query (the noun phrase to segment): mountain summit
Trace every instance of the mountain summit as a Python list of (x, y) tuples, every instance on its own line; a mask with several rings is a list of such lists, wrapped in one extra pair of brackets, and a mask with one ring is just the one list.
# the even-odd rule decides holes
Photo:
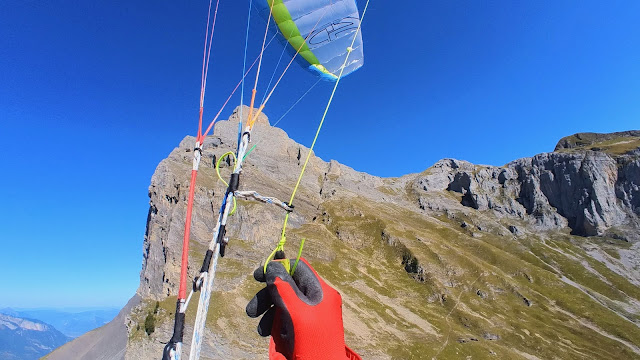
[[(523, 359), (640, 359), (640, 238), (640, 157), (637, 131), (618, 135), (576, 135), (563, 139), (556, 151), (514, 161), (502, 167), (477, 165), (454, 159), (442, 160), (423, 172), (395, 178), (381, 178), (360, 172), (332, 160), (328, 163), (313, 155), (298, 192), (298, 201), (289, 221), (289, 255), (293, 256), (302, 237), (306, 239), (304, 255), (342, 295), (346, 339), (365, 359), (449, 359), (472, 358)], [(143, 264), (137, 296), (115, 321), (125, 325), (128, 332), (117, 337), (128, 345), (117, 358), (156, 359), (171, 335), (179, 277), (182, 238), (194, 138), (186, 137), (156, 169), (149, 188), (150, 205), (143, 247)], [(278, 242), (284, 212), (280, 208), (242, 200), (229, 222), (227, 254), (218, 264), (202, 354), (204, 359), (249, 359), (266, 357), (267, 340), (256, 335), (256, 322), (245, 315), (244, 306), (261, 286), (250, 276)], [(288, 200), (308, 149), (290, 139), (283, 130), (270, 126), (267, 119), (257, 124), (251, 138), (257, 147), (247, 158), (241, 178), (241, 189)], [(228, 122), (217, 123), (214, 134), (206, 139), (196, 191), (191, 242), (189, 275), (192, 279), (200, 265), (212, 234), (220, 198), (226, 187), (216, 178), (213, 160), (237, 147), (237, 111)], [(188, 351), (195, 310), (188, 311), (185, 346)], [(231, 162), (222, 162), (223, 178), (229, 175)], [(53, 353), (51, 359), (65, 358), (64, 348)], [(114, 335), (100, 338), (104, 345), (114, 341)]]

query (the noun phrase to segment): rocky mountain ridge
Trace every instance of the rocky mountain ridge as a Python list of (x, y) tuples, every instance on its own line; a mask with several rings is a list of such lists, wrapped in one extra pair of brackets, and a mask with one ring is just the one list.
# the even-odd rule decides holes
[(111, 321), (117, 314), (120, 310), (108, 308), (100, 309), (80, 310), (64, 309), (60, 310), (56, 309), (19, 309), (19, 310), (8, 308), (0, 309), (0, 313), (16, 317), (32, 319), (36, 319), (52, 326), (65, 335), (71, 338), (77, 337), (89, 331), (99, 327)]
[(48, 324), (39, 321), (12, 316), (4, 314), (0, 314), (0, 358), (10, 360), (26, 360), (37, 359), (65, 343), (69, 340), (69, 338)]
[[(628, 241), (639, 241), (638, 233), (640, 209), (640, 189), (637, 184), (640, 177), (640, 164), (634, 155), (615, 157), (605, 153), (588, 151), (574, 154), (560, 153), (547, 153), (514, 161), (502, 167), (478, 166), (462, 161), (447, 159), (438, 162), (418, 181), (424, 191), (453, 191), (462, 195), (461, 204), (481, 211), (492, 210), (497, 217), (504, 216), (525, 220), (536, 230), (558, 230), (569, 227), (573, 234), (584, 236), (616, 236)], [(422, 199), (421, 207), (434, 207)], [(617, 232), (607, 232), (614, 227)]]
[[(503, 167), (481, 166), (454, 159), (443, 159), (424, 172), (395, 178), (380, 178), (312, 156), (298, 193), (288, 232), (290, 253), (306, 238), (305, 255), (322, 276), (342, 293), (347, 343), (367, 359), (546, 359), (621, 358), (640, 359), (640, 244), (637, 237), (640, 220), (640, 157), (636, 149), (626, 149), (637, 140), (634, 134), (611, 137), (511, 162)], [(125, 359), (155, 359), (170, 336), (179, 275), (180, 255), (194, 139), (188, 136), (156, 169), (149, 188), (150, 206), (143, 248), (143, 266), (137, 295), (143, 300), (123, 318), (129, 333)], [(205, 359), (264, 357), (267, 342), (255, 333), (256, 322), (244, 316), (244, 305), (261, 286), (251, 279), (251, 271), (264, 260), (278, 239), (284, 214), (280, 208), (240, 200), (227, 229), (230, 239), (227, 255), (219, 263), (202, 354)], [(251, 138), (257, 146), (245, 162), (240, 188), (287, 200), (309, 149), (289, 139), (285, 132), (269, 125), (266, 116), (256, 126)], [(236, 148), (238, 110), (228, 122), (221, 122), (205, 143), (196, 191), (191, 242), (189, 276), (195, 275), (210, 239), (224, 185), (216, 178), (212, 160)], [(223, 177), (228, 176), (231, 162), (223, 162)], [(185, 336), (187, 350), (192, 329), (188, 324)], [(186, 323), (193, 324), (194, 308), (189, 310)], [(155, 326), (151, 332), (145, 325), (151, 317)]]

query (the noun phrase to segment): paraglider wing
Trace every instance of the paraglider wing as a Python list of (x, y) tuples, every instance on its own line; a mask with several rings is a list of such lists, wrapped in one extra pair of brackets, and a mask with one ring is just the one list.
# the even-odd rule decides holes
[(270, 13), (291, 55), (295, 55), (299, 51), (296, 59), (301, 65), (325, 79), (333, 81), (337, 79), (354, 37), (356, 30), (358, 32), (342, 76), (346, 76), (363, 65), (364, 60), (362, 36), (359, 30), (360, 18), (355, 0), (259, 0), (257, 4), (260, 14), (266, 19)]

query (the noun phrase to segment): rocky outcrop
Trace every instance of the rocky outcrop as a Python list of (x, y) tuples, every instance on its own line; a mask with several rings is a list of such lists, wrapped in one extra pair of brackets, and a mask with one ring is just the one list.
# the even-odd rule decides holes
[[(525, 220), (540, 230), (560, 229), (569, 226), (573, 234), (585, 236), (602, 236), (615, 227), (623, 232), (628, 239), (638, 239), (635, 234), (639, 221), (640, 158), (633, 155), (613, 156), (603, 152), (585, 151), (576, 153), (543, 153), (531, 158), (520, 159), (501, 167), (474, 165), (468, 162), (451, 159), (441, 160), (416, 180), (416, 188), (423, 193), (431, 191), (452, 191), (461, 195), (461, 204), (478, 210), (490, 210), (500, 217), (505, 216)], [(419, 200), (423, 207), (427, 201), (422, 196)]]

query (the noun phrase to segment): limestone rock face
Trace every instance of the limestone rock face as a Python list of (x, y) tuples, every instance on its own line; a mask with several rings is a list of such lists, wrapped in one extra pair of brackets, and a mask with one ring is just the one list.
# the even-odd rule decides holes
[[(178, 289), (182, 245), (195, 138), (187, 136), (156, 169), (152, 177), (149, 192), (150, 203), (143, 249), (143, 262), (138, 293), (142, 298), (164, 299)], [(241, 189), (257, 191), (266, 196), (274, 196), (284, 201), (288, 201), (309, 149), (291, 140), (283, 130), (270, 126), (266, 114), (260, 114), (253, 129), (251, 146), (257, 145), (245, 162), (241, 179)], [(212, 136), (207, 137), (203, 145), (203, 152), (195, 190), (191, 240), (199, 250), (208, 245), (218, 214), (219, 198), (227, 189), (215, 174), (214, 161), (228, 151), (235, 151), (240, 113), (240, 108), (236, 108), (228, 121), (217, 122)], [(290, 226), (299, 226), (304, 218), (313, 212), (322, 200), (356, 194), (372, 199), (381, 199), (386, 195), (375, 189), (383, 184), (382, 179), (352, 169), (333, 160), (328, 163), (312, 155), (301, 184), (295, 205), (297, 209), (290, 218)], [(230, 222), (228, 232), (245, 239), (251, 239), (266, 247), (276, 242), (282, 222), (281, 214), (273, 209), (256, 206), (250, 216), (240, 208), (237, 216), (243, 220)], [(229, 158), (221, 163), (221, 172), (226, 182), (230, 172), (231, 163)], [(189, 277), (194, 277), (197, 265), (189, 268)], [(245, 121), (250, 109), (245, 105), (242, 110)]]
[(636, 239), (632, 230), (637, 228), (639, 211), (638, 188), (640, 181), (639, 165), (640, 161), (636, 155), (613, 156), (603, 152), (586, 151), (575, 153), (544, 153), (531, 158), (519, 159), (502, 167), (478, 166), (462, 161), (450, 159), (441, 160), (416, 180), (416, 187), (424, 192), (448, 190), (461, 194), (461, 204), (478, 210), (491, 210), (498, 216), (507, 216), (525, 220), (540, 230), (560, 229), (569, 225), (575, 235), (590, 236), (604, 235), (614, 225), (628, 230), (628, 238)]

